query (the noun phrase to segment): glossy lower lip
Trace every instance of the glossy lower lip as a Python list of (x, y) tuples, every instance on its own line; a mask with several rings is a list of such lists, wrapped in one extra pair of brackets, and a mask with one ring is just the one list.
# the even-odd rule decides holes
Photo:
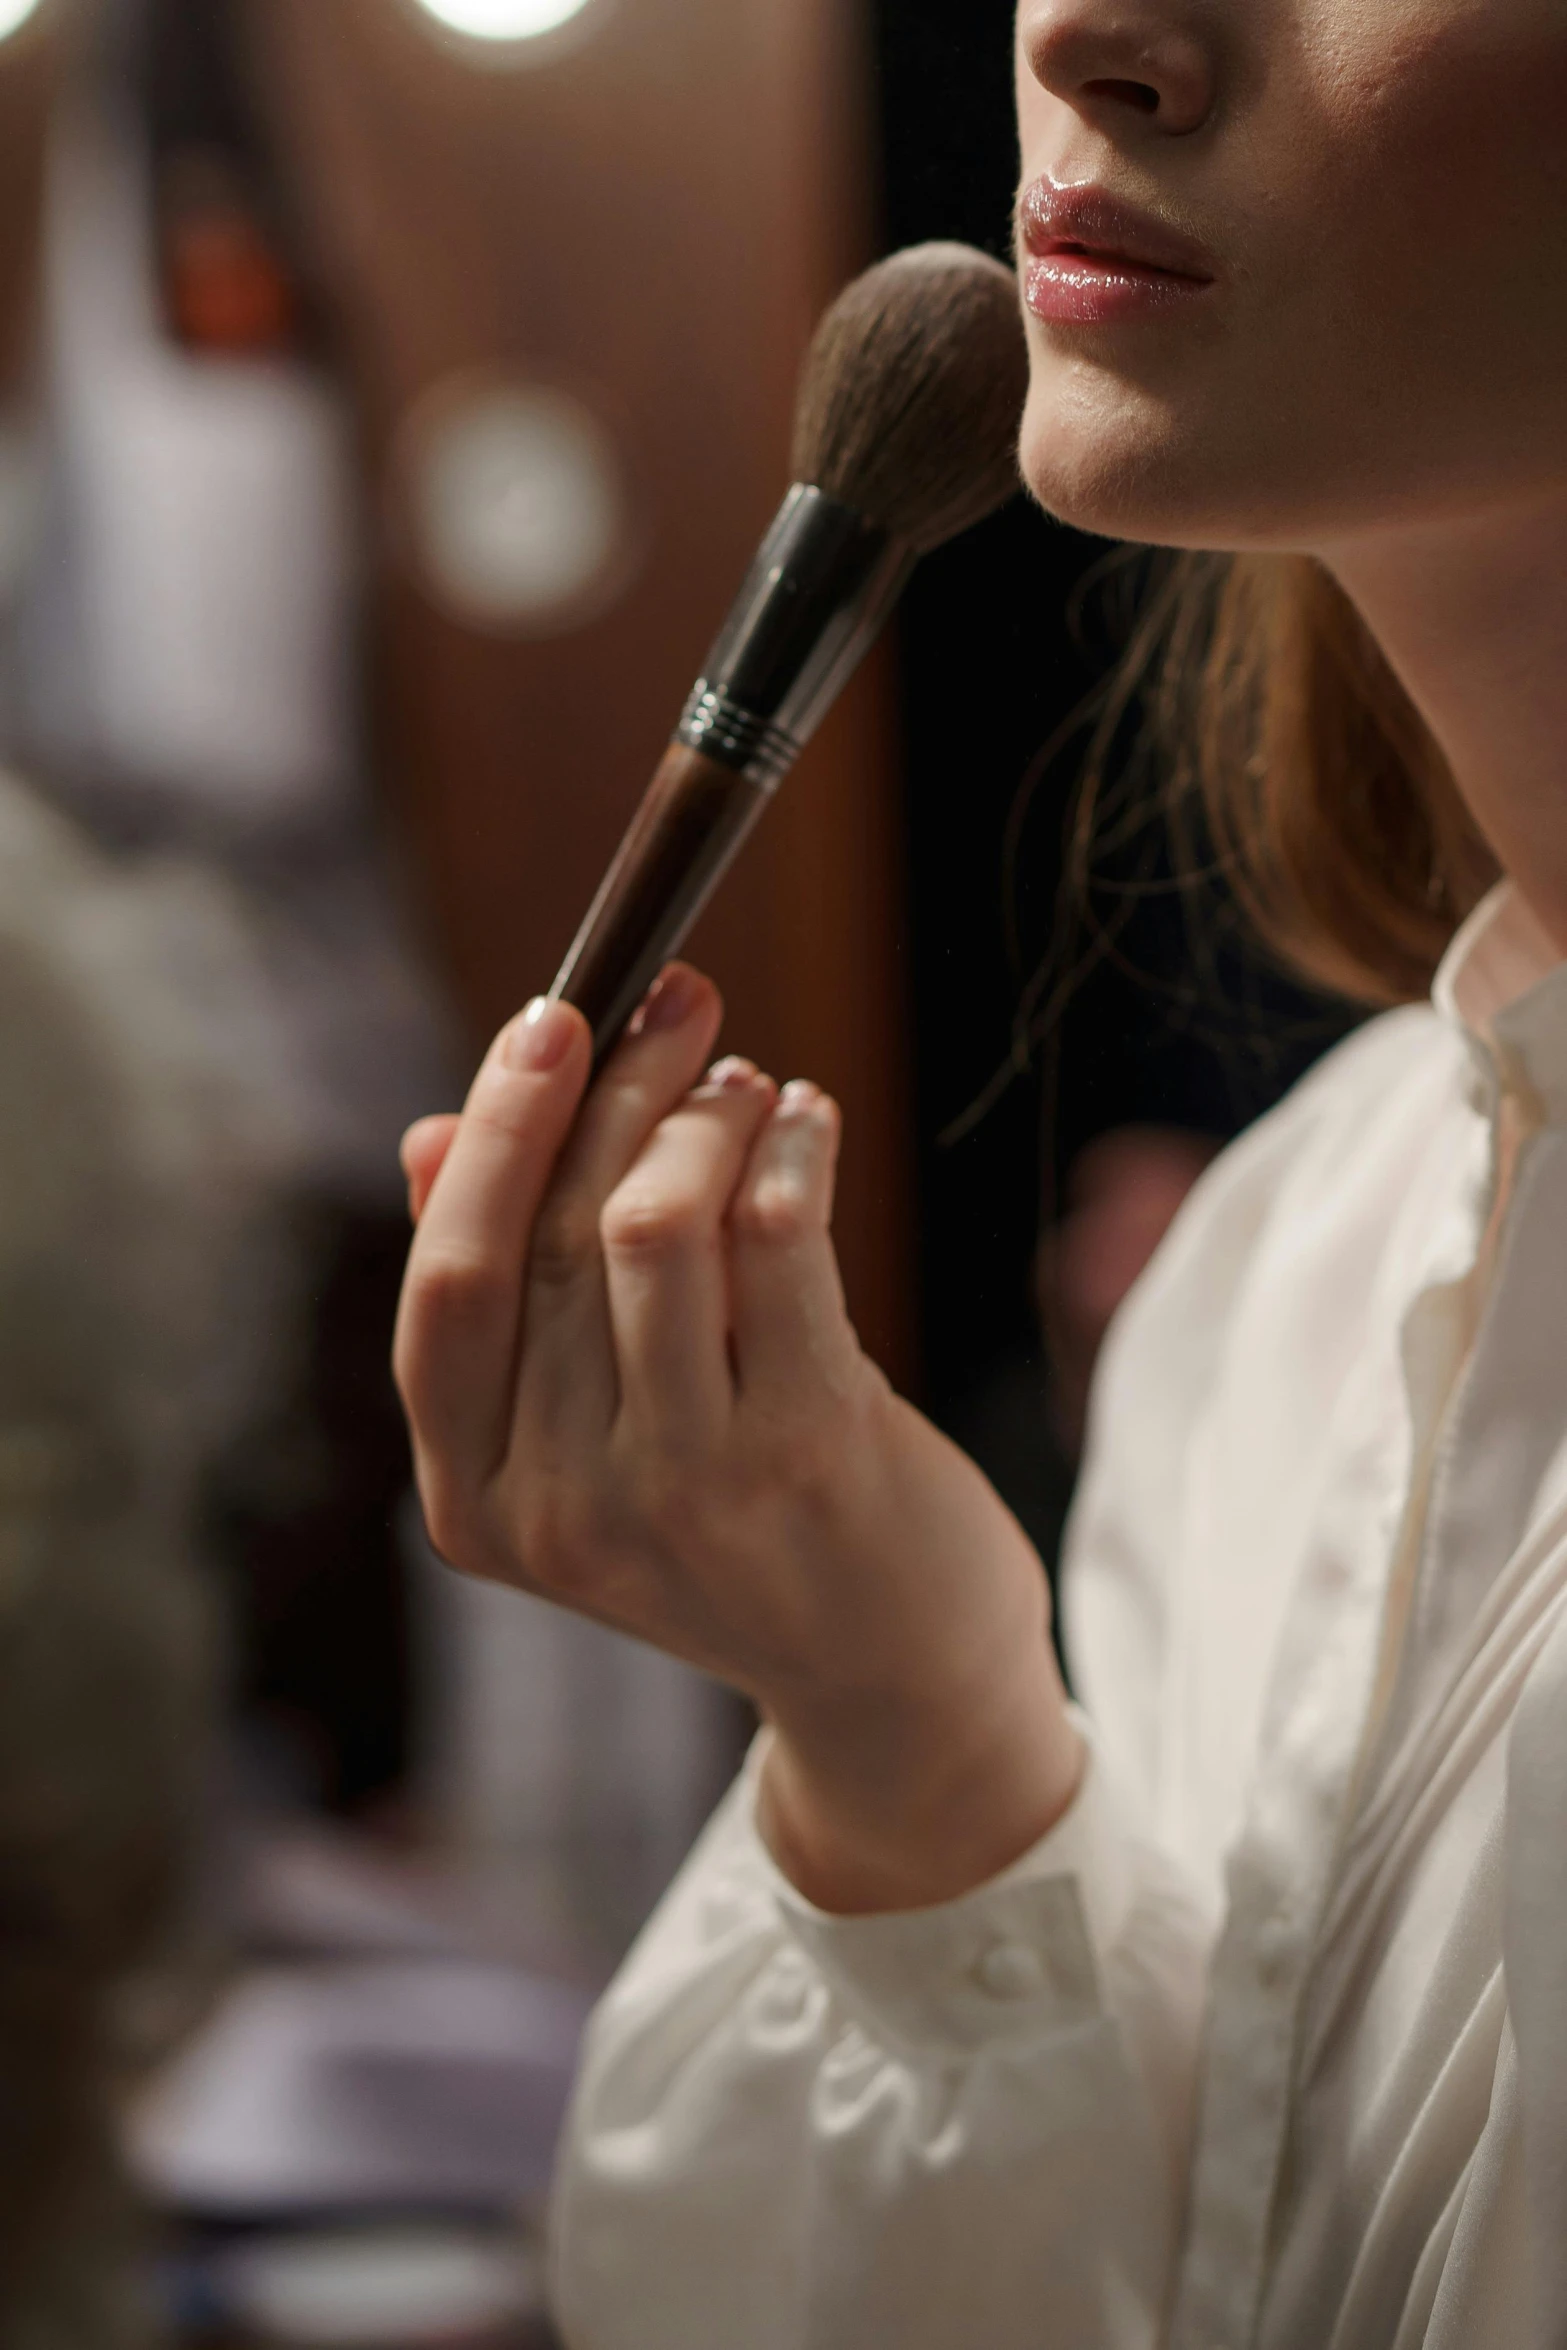
[(1024, 297), (1031, 314), (1048, 323), (1090, 325), (1141, 317), (1180, 307), (1212, 291), (1212, 281), (1107, 254), (1063, 249), (1027, 257), (1023, 271)]

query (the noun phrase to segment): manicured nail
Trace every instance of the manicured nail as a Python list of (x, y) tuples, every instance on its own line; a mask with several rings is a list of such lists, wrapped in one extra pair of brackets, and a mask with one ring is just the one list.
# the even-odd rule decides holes
[(632, 1023), (634, 1034), (670, 1033), (683, 1026), (695, 1008), (701, 991), (701, 983), (696, 973), (683, 966), (675, 965), (665, 971), (654, 985)]
[(707, 1084), (711, 1087), (728, 1091), (743, 1090), (758, 1081), (760, 1071), (754, 1062), (739, 1056), (729, 1056), (714, 1064), (707, 1074)]
[(535, 999), (504, 1033), (500, 1057), (510, 1070), (526, 1073), (546, 1073), (562, 1064), (571, 1046), (575, 1024), (565, 1006), (546, 998)]
[(786, 1116), (802, 1117), (819, 1107), (826, 1100), (821, 1089), (811, 1081), (796, 1079), (786, 1084), (781, 1093), (778, 1106), (779, 1114)]

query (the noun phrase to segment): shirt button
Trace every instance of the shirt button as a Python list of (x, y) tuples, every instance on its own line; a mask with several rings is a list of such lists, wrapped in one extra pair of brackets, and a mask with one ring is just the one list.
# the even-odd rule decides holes
[(1048, 1976), (1044, 1961), (1038, 1952), (1022, 1943), (997, 1944), (982, 1955), (975, 1968), (975, 1975), (982, 1989), (993, 1998), (1003, 2001), (1017, 2001), (1035, 1996), (1047, 1986)]

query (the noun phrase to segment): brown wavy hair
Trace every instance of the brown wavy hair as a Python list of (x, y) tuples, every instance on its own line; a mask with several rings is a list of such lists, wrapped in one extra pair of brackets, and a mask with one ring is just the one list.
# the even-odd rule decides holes
[[(1422, 998), (1453, 932), (1498, 875), (1496, 862), (1470, 815), (1437, 744), (1347, 597), (1320, 564), (1304, 557), (1187, 555), (1172, 558), (1143, 610), (1099, 727), (1101, 755), (1134, 700), (1143, 698), (1181, 865), (1200, 852), (1262, 940), (1289, 969), (1316, 987), (1367, 1006), (1385, 1006)], [(1091, 861), (1100, 798), (1091, 780), (1103, 758), (1092, 755), (1077, 830), (1079, 854)]]
[(1014, 805), (1005, 842), (1007, 954), (1020, 978), (1026, 969), (1019, 888), (1026, 835), (1042, 796), (1075, 742), (1087, 741), (1067, 822), (1063, 880), (1050, 948), (1022, 985), (1007, 1055), (973, 1101), (941, 1134), (944, 1146), (963, 1140), (1041, 1053), (1052, 1102), (1061, 1021), (1093, 968), (1108, 963), (1161, 991), (1166, 985), (1128, 959), (1124, 936), (1139, 900), (1178, 889), (1187, 901), (1188, 978), (1181, 1001), (1222, 1012), (1224, 948), (1237, 922), (1294, 978), (1330, 999), (1325, 1039), (1346, 1004), (1372, 1010), (1423, 999), (1456, 929), (1498, 877), (1498, 864), (1469, 813), (1438, 745), (1352, 604), (1321, 565), (1306, 557), (1175, 554), (1125, 547), (1092, 568), (1073, 602), (1072, 629), (1086, 650), (1088, 610), (1102, 603), (1121, 652), (1105, 685), (1043, 746)]

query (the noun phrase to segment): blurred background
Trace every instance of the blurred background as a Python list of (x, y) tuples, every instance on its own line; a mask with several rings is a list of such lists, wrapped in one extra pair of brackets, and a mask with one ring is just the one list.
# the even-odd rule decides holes
[[(412, 1116), (456, 1103), (491, 1030), (551, 978), (780, 492), (797, 364), (822, 303), (879, 250), (949, 235), (1007, 254), (1014, 173), (1007, 1), (698, 0), (0, 0), (0, 2217), (0, 2343), (44, 2350), (135, 2344), (544, 2344), (539, 2219), (582, 2017), (734, 1768), (750, 1728), (738, 1704), (681, 1670), (512, 1595), (460, 1586), (425, 1547), (386, 1359), (407, 1230), (395, 1150)], [(1089, 922), (1062, 904), (1078, 713), (1114, 660), (1136, 573), (1021, 502), (924, 566), (896, 633), (833, 717), (694, 944), (729, 1002), (726, 1045), (835, 1090), (848, 1116), (838, 1244), (865, 1343), (992, 1473), (1053, 1567), (1102, 1331), (1200, 1170), (1339, 1033), (1336, 1018), (1248, 960), (1215, 888), (1175, 888), (1156, 827), (1123, 824), (1101, 858)]]

